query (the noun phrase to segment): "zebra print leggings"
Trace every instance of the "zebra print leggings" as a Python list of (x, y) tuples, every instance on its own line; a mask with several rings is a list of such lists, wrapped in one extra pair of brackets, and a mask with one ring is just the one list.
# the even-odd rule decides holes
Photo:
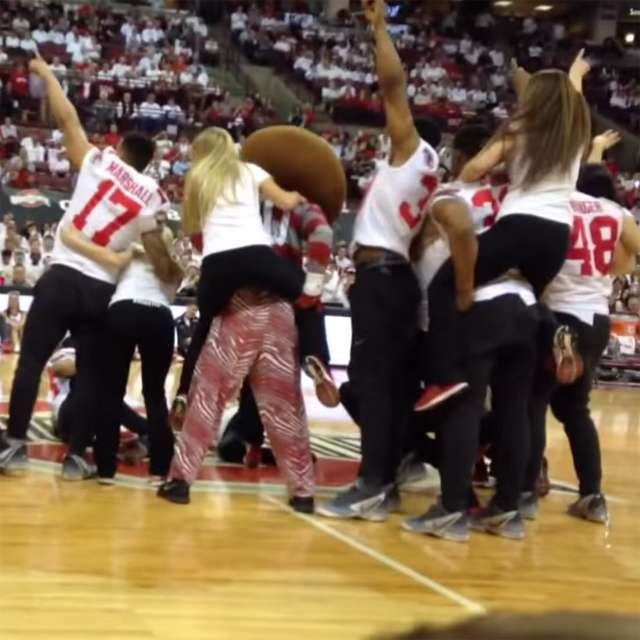
[(237, 292), (222, 314), (215, 318), (197, 363), (189, 395), (189, 404), (182, 431), (177, 439), (170, 477), (193, 483), (211, 444), (216, 442), (223, 411), (227, 403), (236, 398), (246, 377), (254, 394), (263, 424), (268, 435), (279, 467), (291, 496), (308, 497), (313, 495), (315, 486), (306, 417), (300, 385), (300, 368), (297, 350), (297, 336), (292, 305), (267, 293), (257, 293), (244, 289)]

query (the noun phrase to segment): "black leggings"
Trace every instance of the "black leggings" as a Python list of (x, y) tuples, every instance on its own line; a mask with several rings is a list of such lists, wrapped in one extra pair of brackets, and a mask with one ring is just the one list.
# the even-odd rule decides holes
[[(486, 284), (505, 274), (512, 269), (518, 269), (520, 273), (533, 287), (535, 294), (539, 298), (546, 287), (557, 274), (565, 260), (571, 236), (571, 226), (526, 214), (513, 214), (500, 219), (496, 225), (478, 237), (479, 248), (475, 271), (475, 287)], [(453, 265), (450, 258), (438, 272), (428, 290), (430, 330), (437, 338), (432, 341), (429, 368), (433, 384), (445, 385), (459, 381), (464, 378), (458, 368), (460, 359), (464, 354), (458, 353), (456, 346), (460, 323), (455, 304), (455, 282)]]
[(198, 302), (200, 317), (188, 350), (184, 363), (178, 390), (179, 395), (188, 393), (195, 366), (213, 320), (226, 306), (235, 292), (241, 288), (249, 287), (269, 292), (290, 301), (294, 301), (301, 295), (305, 277), (304, 272), (290, 261), (280, 257), (268, 246), (256, 245), (208, 255), (203, 259), (198, 292)]
[(546, 420), (547, 406), (551, 407), (553, 415), (564, 427), (570, 446), (581, 495), (599, 494), (601, 490), (601, 455), (598, 434), (589, 410), (590, 393), (596, 368), (609, 339), (610, 323), (608, 316), (595, 315), (593, 325), (586, 324), (573, 315), (557, 313), (558, 322), (568, 325), (576, 331), (578, 338), (578, 349), (583, 359), (585, 373), (571, 385), (558, 386), (554, 376), (548, 367), (545, 356), (550, 352), (551, 346), (548, 341), (539, 347), (539, 361), (529, 406), (529, 416), (531, 428), (531, 453), (525, 481), (525, 491), (533, 491), (539, 474), (546, 445)]
[(150, 456), (150, 474), (165, 476), (168, 472), (173, 453), (174, 438), (169, 425), (167, 403), (164, 385), (172, 361), (175, 333), (173, 319), (170, 309), (159, 305), (151, 305), (128, 300), (115, 303), (108, 310), (108, 349), (103, 366), (104, 376), (104, 399), (97, 437), (96, 458), (99, 475), (108, 477), (115, 474), (122, 404), (126, 389), (131, 361), (137, 346), (141, 357), (143, 393), (147, 414)]

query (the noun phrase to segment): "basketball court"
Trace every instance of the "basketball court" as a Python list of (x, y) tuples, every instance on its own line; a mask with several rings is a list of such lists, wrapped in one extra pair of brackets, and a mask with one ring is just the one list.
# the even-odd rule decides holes
[[(58, 479), (61, 448), (48, 437), (47, 389), (43, 386), (32, 429), (32, 469), (26, 478), (0, 477), (0, 601), (0, 638), (138, 640), (292, 638), (366, 638), (377, 633), (404, 630), (419, 622), (446, 622), (491, 610), (538, 611), (562, 609), (636, 612), (640, 587), (640, 548), (638, 470), (640, 466), (640, 415), (637, 390), (596, 390), (593, 404), (603, 446), (605, 481), (612, 518), (608, 528), (572, 519), (563, 513), (574, 496), (574, 477), (566, 437), (555, 423), (550, 429), (548, 454), (554, 489), (542, 502), (540, 520), (528, 524), (526, 541), (516, 542), (475, 533), (470, 544), (455, 544), (401, 531), (399, 514), (385, 524), (340, 522), (292, 513), (285, 504), (283, 488), (275, 471), (208, 464), (188, 506), (171, 505), (157, 499), (142, 476), (143, 468), (121, 466), (116, 487), (103, 487), (92, 481), (68, 484)], [(317, 456), (320, 498), (353, 480), (357, 466), (357, 432), (341, 410), (329, 411), (316, 404), (306, 389), (314, 450)], [(438, 477), (433, 476), (421, 489), (403, 494), (403, 512), (419, 513), (435, 495)], [(11, 356), (1, 362), (3, 416), (14, 363)], [(138, 364), (132, 370), (129, 393), (131, 401), (141, 396)]]

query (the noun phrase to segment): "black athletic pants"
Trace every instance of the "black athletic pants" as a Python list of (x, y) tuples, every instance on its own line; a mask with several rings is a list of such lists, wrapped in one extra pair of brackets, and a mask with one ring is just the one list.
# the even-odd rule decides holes
[(266, 291), (290, 301), (294, 301), (301, 295), (305, 277), (304, 272), (290, 261), (279, 256), (268, 246), (256, 245), (209, 255), (203, 259), (198, 290), (198, 304), (200, 317), (184, 362), (178, 391), (179, 395), (188, 393), (191, 380), (201, 350), (206, 340), (212, 321), (226, 306), (235, 292), (242, 288), (248, 287)]
[[(490, 229), (478, 237), (479, 249), (475, 272), (475, 287), (485, 284), (516, 268), (533, 287), (538, 299), (546, 287), (559, 271), (566, 257), (571, 235), (571, 226), (526, 214), (514, 214), (502, 218)], [(430, 330), (435, 338), (432, 343), (429, 369), (433, 376), (432, 383), (442, 385), (462, 380), (459, 364), (463, 356), (456, 348), (457, 337), (460, 333), (461, 316), (457, 314), (455, 303), (455, 283), (453, 265), (450, 258), (438, 272), (429, 288), (429, 302)]]
[[(246, 451), (246, 444), (261, 446), (264, 440), (264, 430), (256, 403), (249, 385), (245, 383), (242, 388), (238, 410), (228, 424), (218, 445), (218, 454), (221, 459), (230, 462), (242, 462)], [(323, 311), (315, 309), (295, 309), (295, 316), (299, 336), (299, 351), (301, 363), (309, 355), (317, 356), (324, 364), (329, 365), (330, 357)]]
[(150, 456), (150, 474), (164, 476), (168, 473), (173, 454), (174, 437), (169, 425), (167, 403), (164, 385), (172, 360), (175, 332), (173, 318), (168, 307), (139, 301), (127, 300), (114, 303), (109, 309), (107, 320), (109, 350), (105, 357), (103, 369), (104, 398), (97, 436), (96, 459), (99, 475), (106, 477), (114, 476), (116, 469), (116, 457), (119, 443), (120, 421), (123, 400), (126, 390), (130, 365), (137, 346), (141, 360), (143, 393), (147, 415)]
[[(595, 315), (593, 325), (586, 324), (571, 314), (556, 313), (558, 322), (570, 326), (578, 333), (578, 349), (584, 361), (584, 374), (571, 385), (559, 386), (544, 357), (540, 356), (529, 406), (531, 430), (531, 453), (525, 481), (525, 491), (534, 491), (546, 445), (546, 412), (549, 405), (557, 420), (562, 424), (569, 441), (581, 495), (597, 494), (601, 492), (601, 456), (598, 434), (590, 414), (589, 402), (592, 383), (598, 363), (608, 343), (610, 332), (609, 316)], [(538, 350), (540, 354), (549, 353), (551, 346), (548, 342)]]
[(473, 468), (479, 443), (481, 419), (485, 411), (486, 391), (491, 385), (494, 422), (497, 426), (496, 466), (498, 470), (497, 489), (494, 501), (502, 509), (508, 511), (516, 509), (523, 485), (529, 450), (528, 400), (536, 362), (536, 339), (539, 317), (537, 306), (526, 306), (518, 296), (510, 294), (475, 304), (467, 314), (461, 315), (459, 338), (467, 355), (463, 368), (469, 387), (465, 392), (445, 405), (446, 413), (438, 433), (440, 441), (440, 464), (442, 503), (448, 511), (461, 511), (468, 509)]
[(9, 437), (25, 439), (39, 388), (42, 372), (48, 360), (67, 332), (71, 332), (76, 348), (76, 364), (77, 368), (75, 408), (82, 417), (70, 438), (70, 452), (81, 456), (93, 438), (97, 415), (101, 408), (99, 404), (99, 390), (102, 377), (102, 355), (105, 343), (105, 325), (106, 311), (114, 289), (113, 285), (86, 276), (74, 269), (54, 264), (39, 280), (34, 290), (34, 297), (25, 325), (20, 355), (11, 392), (8, 429)]
[(377, 266), (358, 265), (356, 280), (350, 291), (352, 326), (352, 339), (350, 363), (348, 369), (350, 386), (362, 433), (360, 478), (371, 488), (380, 488), (394, 481), (396, 471), (405, 447), (407, 425), (415, 395), (411, 361), (417, 335), (417, 310), (420, 298), (419, 286), (409, 263)]

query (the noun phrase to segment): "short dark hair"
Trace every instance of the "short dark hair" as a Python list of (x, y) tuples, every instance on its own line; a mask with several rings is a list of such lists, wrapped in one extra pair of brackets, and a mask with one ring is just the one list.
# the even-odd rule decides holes
[(578, 191), (597, 198), (605, 198), (617, 202), (618, 198), (616, 189), (612, 175), (603, 164), (590, 163), (582, 166), (579, 175), (577, 185)]
[(123, 160), (140, 172), (144, 171), (153, 158), (155, 151), (155, 142), (146, 135), (138, 132), (131, 132), (124, 135), (121, 142), (123, 154)]
[(2, 249), (1, 256), (4, 258), (11, 258), (12, 254), (12, 250), (8, 249), (4, 249), (3, 251)]
[(420, 137), (435, 149), (440, 145), (442, 134), (440, 128), (436, 122), (429, 118), (422, 118), (415, 121), (415, 126)]
[(453, 149), (460, 152), (469, 158), (474, 157), (486, 144), (491, 137), (491, 132), (486, 126), (475, 124), (462, 126), (453, 137)]

